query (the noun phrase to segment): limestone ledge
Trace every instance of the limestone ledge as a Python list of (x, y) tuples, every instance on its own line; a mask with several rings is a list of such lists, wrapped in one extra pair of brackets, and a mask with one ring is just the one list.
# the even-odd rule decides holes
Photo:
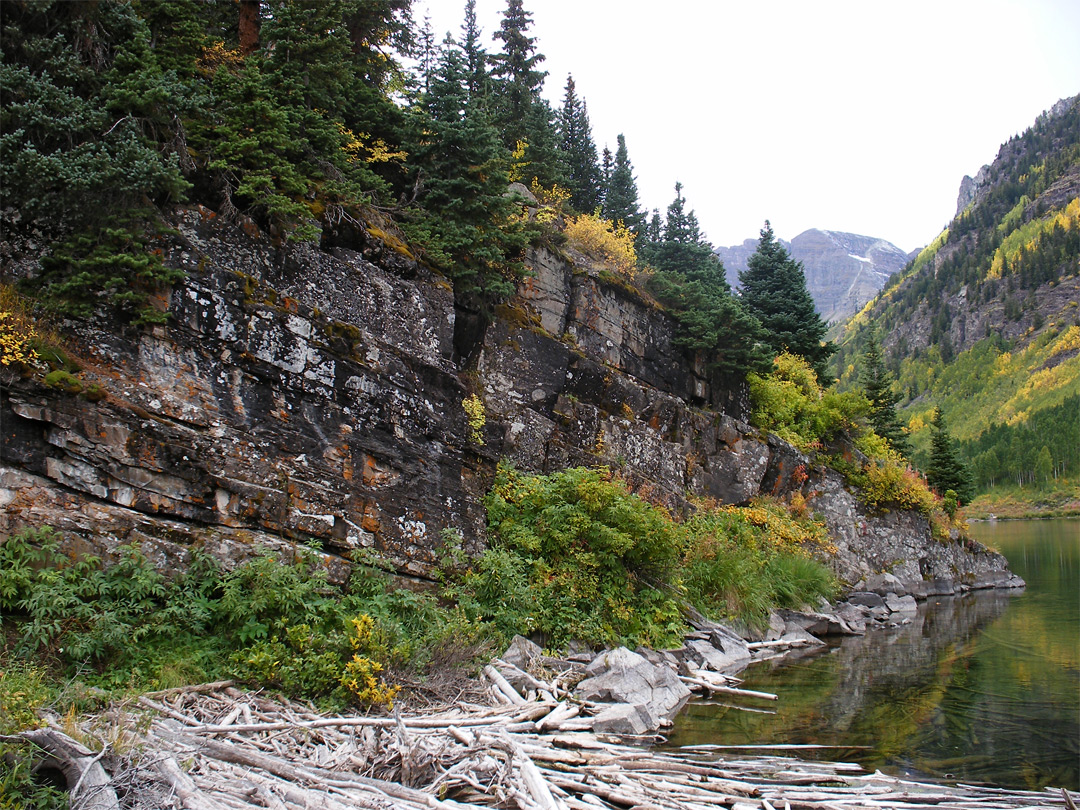
[[(799, 490), (828, 521), (839, 551), (830, 561), (849, 585), (886, 571), (906, 580), (974, 579), (1005, 568), (1001, 557), (930, 537), (927, 523), (907, 513), (868, 515), (841, 481), (777, 438), (759, 435), (745, 423), (748, 403), (745, 387), (730, 387), (673, 346), (674, 324), (653, 302), (614, 281), (586, 258), (536, 249), (527, 258), (532, 273), (474, 346), (463, 346), (452, 293), (444, 278), (372, 237), (358, 234), (349, 247), (276, 247), (266, 238), (222, 224), (205, 208), (180, 211), (165, 262), (188, 272), (169, 297), (170, 323), (147, 332), (98, 321), (71, 326), (84, 382), (100, 384), (108, 396), (95, 403), (0, 369), (0, 537), (24, 525), (50, 524), (71, 534), (70, 542), (102, 555), (122, 542), (141, 541), (162, 565), (182, 564), (192, 545), (207, 548), (227, 562), (240, 561), (261, 545), (321, 547), (334, 562), (360, 547), (376, 547), (404, 573), (424, 577), (438, 562), (444, 529), (459, 529), (469, 552), (483, 547), (483, 499), (501, 457), (525, 470), (546, 472), (574, 465), (607, 464), (643, 494), (681, 512), (687, 493), (732, 503)], [(482, 442), (477, 441), (461, 403), (474, 392), (485, 402)]]

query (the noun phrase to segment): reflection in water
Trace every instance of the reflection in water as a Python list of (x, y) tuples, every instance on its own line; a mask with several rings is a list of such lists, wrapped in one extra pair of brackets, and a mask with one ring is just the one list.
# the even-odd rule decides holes
[(910, 624), (895, 630), (871, 631), (866, 637), (846, 638), (816, 656), (773, 667), (764, 664), (748, 672), (746, 687), (779, 693), (778, 714), (768, 715), (692, 703), (677, 722), (670, 745), (718, 744), (810, 743), (837, 746), (820, 752), (823, 758), (854, 760), (869, 768), (928, 777), (1038, 788), (1048, 784), (1080, 790), (1080, 651), (1078, 647), (1080, 580), (1078, 524), (1076, 520), (977, 527), (978, 538), (999, 548), (1010, 560), (1011, 567), (1029, 582), (1027, 591), (986, 591), (928, 601)]

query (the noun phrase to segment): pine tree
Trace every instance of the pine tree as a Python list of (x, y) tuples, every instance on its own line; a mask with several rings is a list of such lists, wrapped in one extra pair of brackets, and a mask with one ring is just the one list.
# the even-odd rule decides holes
[(430, 15), (426, 15), (418, 37), (417, 45), (418, 49), (419, 91), (425, 94), (429, 92), (435, 69), (437, 53), (435, 45), (435, 37), (432, 26)]
[[(755, 318), (746, 311), (731, 293), (722, 264), (700, 230), (694, 211), (687, 213), (681, 184), (676, 184), (676, 197), (668, 208), (661, 238), (647, 243), (647, 260), (654, 270), (650, 285), (657, 298), (669, 308), (679, 323), (676, 344), (691, 351), (703, 353), (710, 368), (724, 376), (739, 377), (750, 371), (767, 372), (771, 360), (761, 341), (761, 328)], [(659, 233), (659, 215), (655, 214), (649, 229)]]
[(822, 342), (828, 327), (818, 314), (806, 286), (805, 276), (801, 263), (791, 259), (783, 245), (776, 240), (770, 224), (766, 220), (756, 252), (748, 261), (747, 269), (740, 273), (741, 301), (750, 313), (757, 317), (765, 331), (767, 340), (774, 353), (778, 354), (785, 350), (801, 356), (811, 364), (820, 379), (825, 380), (827, 375), (826, 363), (835, 350), (834, 344)]
[(910, 455), (910, 445), (896, 410), (900, 397), (892, 388), (893, 380), (885, 366), (880, 343), (876, 329), (872, 327), (861, 359), (860, 380), (871, 406), (869, 417), (870, 424), (878, 435), (887, 440), (894, 450), (905, 456)]
[(624, 134), (619, 134), (617, 138), (617, 148), (612, 169), (606, 183), (604, 198), (604, 216), (612, 221), (621, 222), (640, 239), (645, 229), (645, 216), (639, 208), (638, 193), (632, 167), (629, 159)]
[(602, 182), (595, 144), (593, 140), (585, 102), (577, 96), (574, 80), (571, 74), (567, 80), (563, 104), (559, 118), (559, 143), (568, 171), (568, 178), (572, 206), (580, 212), (591, 213), (600, 205)]
[(936, 408), (932, 418), (931, 454), (926, 470), (927, 482), (942, 496), (951, 489), (956, 494), (960, 503), (969, 502), (974, 495), (974, 488), (969, 470), (959, 457), (954, 443), (948, 432), (946, 423), (940, 408)]
[(448, 36), (442, 47), (440, 61), (422, 109), (418, 110), (426, 137), (415, 147), (414, 162), (421, 172), (422, 205), (408, 231), (427, 249), (429, 260), (446, 271), (453, 281), (456, 300), (470, 308), (485, 311), (513, 291), (516, 265), (514, 255), (524, 245), (524, 235), (509, 221), (515, 202), (506, 196), (508, 157), (481, 99), (469, 100), (467, 67), (456, 43)]
[(495, 122), (507, 149), (512, 150), (519, 141), (527, 141), (527, 122), (530, 118), (530, 108), (537, 99), (547, 73), (536, 68), (546, 58), (536, 51), (536, 39), (528, 36), (527, 32), (532, 23), (531, 14), (523, 9), (522, 0), (508, 0), (500, 27), (492, 36), (502, 42), (502, 51), (489, 57), (492, 67), (491, 74), (495, 82)]
[(481, 30), (476, 20), (476, 0), (466, 0), (465, 18), (462, 28), (462, 46), (464, 54), (467, 77), (467, 85), (470, 101), (485, 96), (488, 90), (487, 55), (480, 41)]

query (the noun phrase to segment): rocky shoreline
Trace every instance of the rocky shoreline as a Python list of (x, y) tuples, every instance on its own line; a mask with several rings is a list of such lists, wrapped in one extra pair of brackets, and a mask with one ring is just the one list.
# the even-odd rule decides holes
[[(692, 621), (694, 630), (686, 635), (682, 647), (662, 650), (616, 648), (596, 653), (576, 650), (561, 657), (546, 656), (536, 643), (517, 635), (502, 657), (483, 672), (494, 701), (524, 704), (539, 697), (556, 698), (561, 687), (579, 705), (588, 709), (548, 720), (548, 727), (563, 731), (583, 731), (639, 738), (653, 735), (670, 726), (676, 714), (694, 694), (722, 694), (775, 701), (776, 695), (737, 688), (741, 682), (736, 676), (751, 664), (825, 645), (824, 636), (860, 635), (878, 628), (895, 627), (911, 622), (918, 611), (918, 600), (986, 588), (1024, 588), (1023, 579), (1006, 571), (969, 584), (943, 580), (905, 584), (889, 573), (875, 576), (834, 606), (823, 601), (817, 610), (783, 610), (772, 613), (768, 628), (762, 632), (741, 634), (726, 626), (696, 616)], [(555, 673), (555, 686), (541, 679)]]

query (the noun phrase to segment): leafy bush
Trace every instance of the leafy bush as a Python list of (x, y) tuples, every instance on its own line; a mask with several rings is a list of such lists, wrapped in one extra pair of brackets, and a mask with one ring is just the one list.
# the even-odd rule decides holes
[(859, 498), (873, 510), (881, 510), (889, 507), (915, 510), (929, 517), (940, 505), (920, 475), (910, 467), (891, 459), (871, 459), (853, 479), (860, 489)]
[(633, 495), (605, 469), (574, 468), (546, 476), (522, 474), (502, 464), (486, 502), (493, 546), (464, 578), (462, 585), (470, 610), (493, 621), (501, 632), (540, 632), (551, 646), (577, 639), (598, 645), (631, 639), (659, 642), (670, 640), (679, 625), (677, 605), (657, 588), (671, 577), (678, 556), (679, 531), (666, 512)]
[(830, 547), (825, 527), (811, 520), (793, 516), (786, 505), (772, 499), (762, 499), (748, 507), (704, 506), (686, 522), (686, 540), (682, 571), (687, 598), (705, 614), (718, 619), (736, 619), (752, 626), (764, 625), (770, 611), (777, 607), (795, 608), (821, 597), (831, 598), (836, 594), (837, 582), (827, 567), (809, 557), (811, 551), (828, 551)]
[(267, 552), (223, 575), (211, 558), (195, 553), (185, 573), (167, 581), (134, 546), (120, 547), (118, 560), (107, 568), (95, 556), (72, 560), (59, 552), (57, 537), (49, 528), (16, 532), (0, 548), (0, 604), (12, 653), (19, 658), (37, 653), (104, 687), (165, 688), (217, 677), (235, 677), (300, 696), (325, 698), (340, 704), (352, 699), (388, 707), (397, 691), (376, 675), (393, 667), (422, 666), (442, 645), (473, 643), (480, 635), (459, 610), (441, 610), (433, 596), (393, 589), (385, 576), (369, 565), (357, 565), (348, 589), (330, 585), (312, 553), (299, 553), (290, 564)]
[(637, 265), (634, 234), (622, 223), (613, 223), (594, 214), (584, 214), (571, 218), (566, 224), (565, 233), (572, 245), (611, 266), (619, 273), (632, 279)]
[(777, 606), (796, 606), (833, 593), (836, 584), (824, 566), (808, 558), (811, 551), (828, 551), (826, 528), (810, 520), (796, 518), (780, 501), (764, 500), (747, 508), (702, 506), (692, 518), (680, 524), (665, 511), (635, 496), (605, 469), (573, 469), (545, 476), (523, 474), (501, 466), (487, 504), (494, 544), (452, 583), (452, 593), (469, 615), (492, 623), (504, 639), (515, 633), (539, 633), (554, 647), (573, 639), (596, 645), (614, 643), (664, 645), (676, 641), (686, 629), (680, 613), (685, 602), (714, 617), (736, 617), (757, 625)]
[(771, 432), (801, 449), (815, 449), (833, 440), (843, 431), (858, 431), (857, 420), (869, 413), (870, 405), (861, 391), (838, 393), (832, 390), (823, 391), (812, 368), (803, 358), (784, 352), (775, 358), (772, 372), (764, 376), (753, 374), (748, 375), (752, 405), (751, 422), (757, 428)]

